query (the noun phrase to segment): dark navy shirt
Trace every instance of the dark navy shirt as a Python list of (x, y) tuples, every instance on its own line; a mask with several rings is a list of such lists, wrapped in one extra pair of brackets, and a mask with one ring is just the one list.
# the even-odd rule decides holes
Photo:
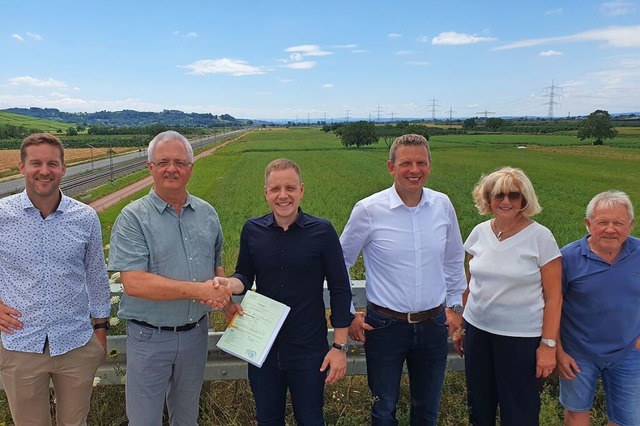
[(344, 328), (349, 326), (353, 318), (351, 311), (351, 291), (349, 277), (344, 263), (342, 250), (336, 231), (329, 221), (306, 214), (299, 210), (298, 219), (285, 231), (275, 223), (272, 213), (259, 217), (249, 219), (243, 226), (238, 260), (234, 276), (242, 281), (247, 292), (255, 280), (257, 292), (287, 305), (292, 309), (287, 317), (272, 349), (278, 351), (279, 360), (288, 361), (325, 354), (328, 349), (323, 286), (325, 279), (330, 293), (331, 323), (334, 328)]

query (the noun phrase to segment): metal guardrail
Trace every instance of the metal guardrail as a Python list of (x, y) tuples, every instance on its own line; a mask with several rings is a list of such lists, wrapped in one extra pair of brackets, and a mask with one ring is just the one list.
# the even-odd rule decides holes
[[(223, 332), (210, 331), (208, 338), (208, 355), (205, 373), (205, 381), (247, 379), (247, 363), (218, 349), (216, 345)], [(126, 336), (122, 335), (108, 336), (108, 350), (109, 354), (105, 362), (98, 370), (95, 376), (101, 379), (97, 385), (101, 386), (119, 384), (123, 384), (126, 367)], [(347, 375), (366, 375), (366, 361), (362, 343), (349, 340), (350, 349), (347, 355)], [(357, 309), (366, 307), (365, 281), (352, 281), (354, 307)], [(452, 342), (449, 340), (449, 351), (447, 363), (447, 369), (453, 371), (464, 371), (464, 361), (454, 351)], [(121, 285), (112, 286), (112, 292), (115, 296), (121, 292)], [(324, 298), (325, 306), (329, 306), (329, 294), (325, 287)], [(329, 329), (328, 336), (328, 343), (333, 342), (333, 329)], [(242, 297), (234, 296), (234, 300), (239, 301)], [(2, 385), (0, 380), (0, 390)]]
[[(218, 349), (216, 345), (223, 332), (210, 331), (208, 338), (208, 356), (205, 374), (205, 381), (243, 379), (247, 379), (247, 363)], [(108, 352), (117, 352), (117, 356), (109, 357), (105, 363), (100, 367), (95, 376), (101, 379), (99, 385), (121, 384), (125, 371), (126, 361), (126, 336), (108, 336)], [(359, 342), (350, 341), (350, 349), (347, 355), (347, 375), (366, 375), (366, 363), (363, 345)], [(356, 308), (364, 308), (366, 304), (365, 281), (352, 281), (353, 303)], [(464, 371), (464, 361), (454, 351), (452, 342), (449, 340), (449, 352), (447, 364), (447, 369), (453, 371)], [(324, 298), (325, 306), (329, 306), (329, 294), (325, 287)], [(333, 342), (333, 329), (329, 329), (328, 336), (328, 342)], [(242, 298), (234, 296), (235, 301)]]

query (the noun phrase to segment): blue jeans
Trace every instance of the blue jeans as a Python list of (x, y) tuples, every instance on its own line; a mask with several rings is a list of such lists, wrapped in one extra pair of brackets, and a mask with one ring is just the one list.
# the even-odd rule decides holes
[(619, 425), (640, 425), (640, 350), (633, 348), (622, 359), (607, 363), (597, 363), (574, 358), (578, 364), (580, 371), (573, 380), (560, 379), (560, 402), (567, 410), (577, 412), (588, 412), (592, 406), (599, 376), (601, 377), (606, 401), (607, 414), (609, 421)]
[(536, 363), (536, 351), (539, 345), (540, 337), (514, 337), (498, 335), (484, 331), (466, 322), (466, 334), (464, 338), (465, 366), (470, 424), (478, 426), (492, 426), (496, 425), (497, 408), (500, 407), (501, 426), (539, 426), (540, 397), (543, 381), (535, 377)]
[(256, 405), (256, 415), (259, 426), (284, 426), (287, 388), (289, 390), (295, 419), (299, 426), (324, 426), (323, 406), (324, 402), (324, 382), (326, 378), (326, 372), (319, 372), (321, 367), (325, 354), (317, 355), (294, 361), (282, 361), (278, 359), (278, 351), (272, 348), (261, 368), (248, 364), (248, 374)]
[(163, 407), (166, 400), (169, 417), (169, 424), (173, 426), (197, 426), (200, 393), (204, 377), (208, 345), (208, 316), (205, 315), (193, 329), (181, 332), (161, 331), (136, 324), (130, 321), (127, 322), (127, 365), (125, 390), (126, 398), (126, 411), (130, 426), (162, 426)]
[(446, 367), (448, 350), (446, 316), (444, 311), (430, 320), (413, 324), (396, 320), (376, 312), (368, 308), (365, 321), (375, 329), (366, 333), (365, 350), (367, 365), (368, 382), (372, 395), (371, 422), (373, 426), (397, 426), (396, 408), (399, 398), (400, 382), (405, 360), (408, 368), (411, 398), (410, 425), (421, 426), (436, 425), (439, 409), (441, 393)]

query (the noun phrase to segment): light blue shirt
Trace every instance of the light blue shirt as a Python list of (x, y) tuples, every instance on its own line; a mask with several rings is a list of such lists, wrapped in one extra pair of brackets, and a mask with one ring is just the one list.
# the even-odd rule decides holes
[(340, 238), (346, 265), (348, 269), (355, 263), (360, 252), (364, 255), (367, 300), (376, 304), (400, 312), (422, 311), (436, 307), (444, 302), (448, 306), (462, 303), (462, 294), (466, 288), (466, 278), (464, 272), (464, 249), (453, 204), (445, 194), (424, 188), (420, 202), (416, 207), (406, 207), (395, 189), (395, 186), (367, 197), (356, 204)]
[[(204, 282), (215, 277), (215, 267), (222, 266), (221, 254), (223, 245), (223, 234), (217, 213), (210, 204), (199, 198), (189, 194), (180, 215), (168, 204), (159, 197), (152, 188), (149, 194), (133, 202), (124, 208), (116, 220), (111, 233), (108, 270), (113, 271), (143, 271), (180, 281)], [(159, 326), (179, 326), (195, 322), (211, 310), (207, 305), (201, 304), (200, 300), (181, 300), (159, 301), (132, 297), (125, 293), (121, 299), (118, 315), (125, 319), (135, 319)]]
[(93, 330), (90, 318), (106, 318), (110, 316), (109, 286), (102, 243), (100, 224), (96, 213), (92, 208), (69, 197), (63, 195), (57, 210), (44, 219), (24, 191), (22, 193), (0, 199), (0, 299), (6, 305), (19, 311), (22, 315), (19, 319), (25, 327), (10, 334), (2, 333), (2, 343), (6, 349), (20, 352), (43, 353), (45, 341), (48, 337), (50, 355), (55, 356), (83, 346), (90, 340)]

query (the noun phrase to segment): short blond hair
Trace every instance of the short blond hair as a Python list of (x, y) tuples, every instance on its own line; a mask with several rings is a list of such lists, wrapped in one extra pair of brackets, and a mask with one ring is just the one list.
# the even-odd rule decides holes
[(531, 182), (524, 172), (520, 168), (504, 167), (488, 175), (481, 176), (472, 193), (475, 205), (481, 215), (492, 214), (491, 205), (491, 198), (499, 193), (520, 192), (522, 196), (521, 212), (524, 217), (531, 217), (541, 212), (542, 208), (539, 204), (535, 191)]
[(280, 158), (272, 161), (266, 166), (265, 171), (265, 186), (269, 176), (272, 171), (277, 170), (282, 170), (293, 169), (299, 178), (300, 182), (302, 182), (300, 168), (298, 164), (292, 160), (284, 158)]

